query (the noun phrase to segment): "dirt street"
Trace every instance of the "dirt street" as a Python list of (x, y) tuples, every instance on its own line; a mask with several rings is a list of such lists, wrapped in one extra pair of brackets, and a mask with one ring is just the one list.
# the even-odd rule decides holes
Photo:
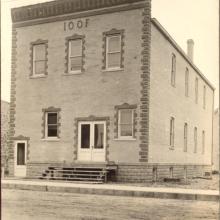
[(136, 219), (149, 220), (184, 220), (209, 219), (211, 220), (218, 219), (218, 208), (219, 204), (215, 202), (191, 201), (187, 200), (170, 200), (164, 199), (142, 198), (123, 197), (115, 196), (91, 195), (48, 192), (29, 191), (21, 190), (14, 190), (2, 189), (2, 220), (13, 220), (17, 219), (22, 220), (76, 220), (80, 219), (83, 220), (132, 220)]

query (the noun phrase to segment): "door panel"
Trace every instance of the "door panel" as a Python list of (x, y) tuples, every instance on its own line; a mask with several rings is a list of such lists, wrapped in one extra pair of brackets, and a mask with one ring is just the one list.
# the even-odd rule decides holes
[(15, 152), (14, 150), (15, 158), (15, 165), (14, 163), (15, 169), (15, 176), (21, 177), (25, 177), (26, 175), (26, 162), (27, 146), (27, 142), (25, 141), (16, 141), (15, 144)]
[(79, 135), (78, 140), (78, 160), (81, 161), (105, 161), (105, 152), (106, 132), (106, 126), (105, 122), (101, 121), (103, 122), (79, 122), (78, 129), (79, 133), (77, 134)]

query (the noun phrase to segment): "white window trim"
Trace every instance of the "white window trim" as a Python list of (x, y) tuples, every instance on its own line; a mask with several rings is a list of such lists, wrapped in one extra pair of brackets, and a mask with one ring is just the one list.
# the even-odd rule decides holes
[(58, 136), (54, 137), (56, 136), (52, 137), (49, 137), (48, 134), (48, 113), (56, 113), (57, 115), (57, 124), (49, 124), (52, 125), (56, 125), (57, 127), (57, 133), (58, 131), (58, 112), (53, 112), (55, 111), (51, 112), (46, 112), (45, 117), (45, 139), (43, 140), (58, 140), (59, 139)]
[(186, 68), (185, 73), (185, 96), (188, 97), (189, 95), (189, 70), (190, 69)]
[(206, 153), (205, 152), (205, 130), (203, 130), (202, 133), (202, 154)]
[(195, 79), (195, 103), (198, 104), (198, 100), (199, 96), (198, 98), (199, 94), (198, 93), (199, 81), (197, 77)]
[(206, 107), (206, 86), (204, 84), (203, 89), (203, 109), (207, 108)]
[(197, 127), (194, 127), (194, 153), (197, 153), (198, 141), (198, 131)]
[[(72, 60), (69, 58), (81, 57), (81, 62), (83, 58), (83, 41), (80, 37), (79, 39), (70, 39), (68, 43), (68, 52), (69, 50), (68, 55), (68, 73), (71, 74), (78, 74), (82, 73), (82, 65), (81, 64), (81, 69), (79, 70), (77, 70), (71, 71), (71, 64), (70, 60)], [(74, 41), (80, 41), (81, 43), (81, 55), (73, 56), (72, 57), (70, 53), (71, 51), (71, 42)]]
[(170, 141), (169, 139), (170, 143), (169, 142), (170, 149), (174, 149), (175, 143), (175, 119), (176, 118), (172, 117), (170, 119)]
[(121, 140), (136, 140), (134, 137), (134, 109), (131, 109), (127, 108), (132, 111), (132, 135), (130, 136), (121, 136), (121, 128), (120, 124), (122, 123), (120, 123), (121, 119), (121, 110), (126, 110), (124, 109), (119, 109), (118, 112), (118, 126), (117, 124), (118, 128), (118, 139)]
[[(108, 54), (111, 54), (120, 53), (120, 56), (122, 52), (122, 49), (121, 44), (122, 38), (121, 34), (115, 34), (111, 35), (107, 35), (106, 38), (106, 70), (109, 71), (115, 71), (123, 69), (121, 68), (121, 64), (119, 67), (108, 67)], [(118, 36), (119, 38), (119, 43), (120, 47), (118, 51), (110, 52), (109, 51), (109, 40), (111, 37), (115, 37)], [(121, 63), (121, 56), (120, 57), (120, 65)]]
[(175, 54), (172, 54), (172, 60), (171, 75), (171, 84), (174, 88), (176, 84), (176, 58)]
[[(32, 67), (33, 67), (32, 71), (33, 73), (32, 78), (45, 77), (46, 73), (46, 60), (47, 62), (46, 55), (46, 44), (44, 43), (40, 43), (38, 44), (34, 44), (33, 47), (33, 54)], [(43, 60), (37, 60), (39, 61), (43, 61), (45, 62), (45, 66), (44, 73), (40, 74), (36, 74), (35, 65), (36, 60), (35, 59), (35, 47), (39, 45), (44, 45), (45, 49), (45, 59)]]
[(187, 152), (188, 144), (188, 125), (186, 122), (184, 125), (184, 152)]

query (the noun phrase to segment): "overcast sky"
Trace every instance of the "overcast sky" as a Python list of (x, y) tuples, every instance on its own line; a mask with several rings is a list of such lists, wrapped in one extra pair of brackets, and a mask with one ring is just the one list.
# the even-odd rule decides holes
[[(194, 52), (194, 62), (202, 72), (216, 88), (215, 107), (218, 107), (219, 79), (219, 58), (218, 54), (219, 50), (219, 32), (218, 23), (219, 19), (218, 0), (152, 0), (152, 17), (156, 17), (164, 27), (181, 47), (186, 51), (186, 40), (191, 38), (195, 41)], [(1, 78), (1, 99), (8, 101), (10, 101), (10, 78), (11, 36), (11, 26), (10, 7), (16, 7), (48, 1), (49, 0), (1, 0), (1, 31), (2, 29), (1, 38), (2, 53)]]

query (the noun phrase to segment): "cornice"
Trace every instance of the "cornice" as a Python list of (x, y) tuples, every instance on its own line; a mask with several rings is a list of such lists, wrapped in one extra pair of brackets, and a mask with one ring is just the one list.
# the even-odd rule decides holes
[(56, 16), (73, 13), (86, 11), (90, 10), (106, 8), (114, 6), (119, 6), (119, 5), (136, 3), (140, 2), (144, 2), (147, 0), (57, 0), (55, 1), (49, 2), (32, 5), (16, 8), (13, 8), (11, 11), (12, 23), (28, 21), (32, 20), (46, 18)]

